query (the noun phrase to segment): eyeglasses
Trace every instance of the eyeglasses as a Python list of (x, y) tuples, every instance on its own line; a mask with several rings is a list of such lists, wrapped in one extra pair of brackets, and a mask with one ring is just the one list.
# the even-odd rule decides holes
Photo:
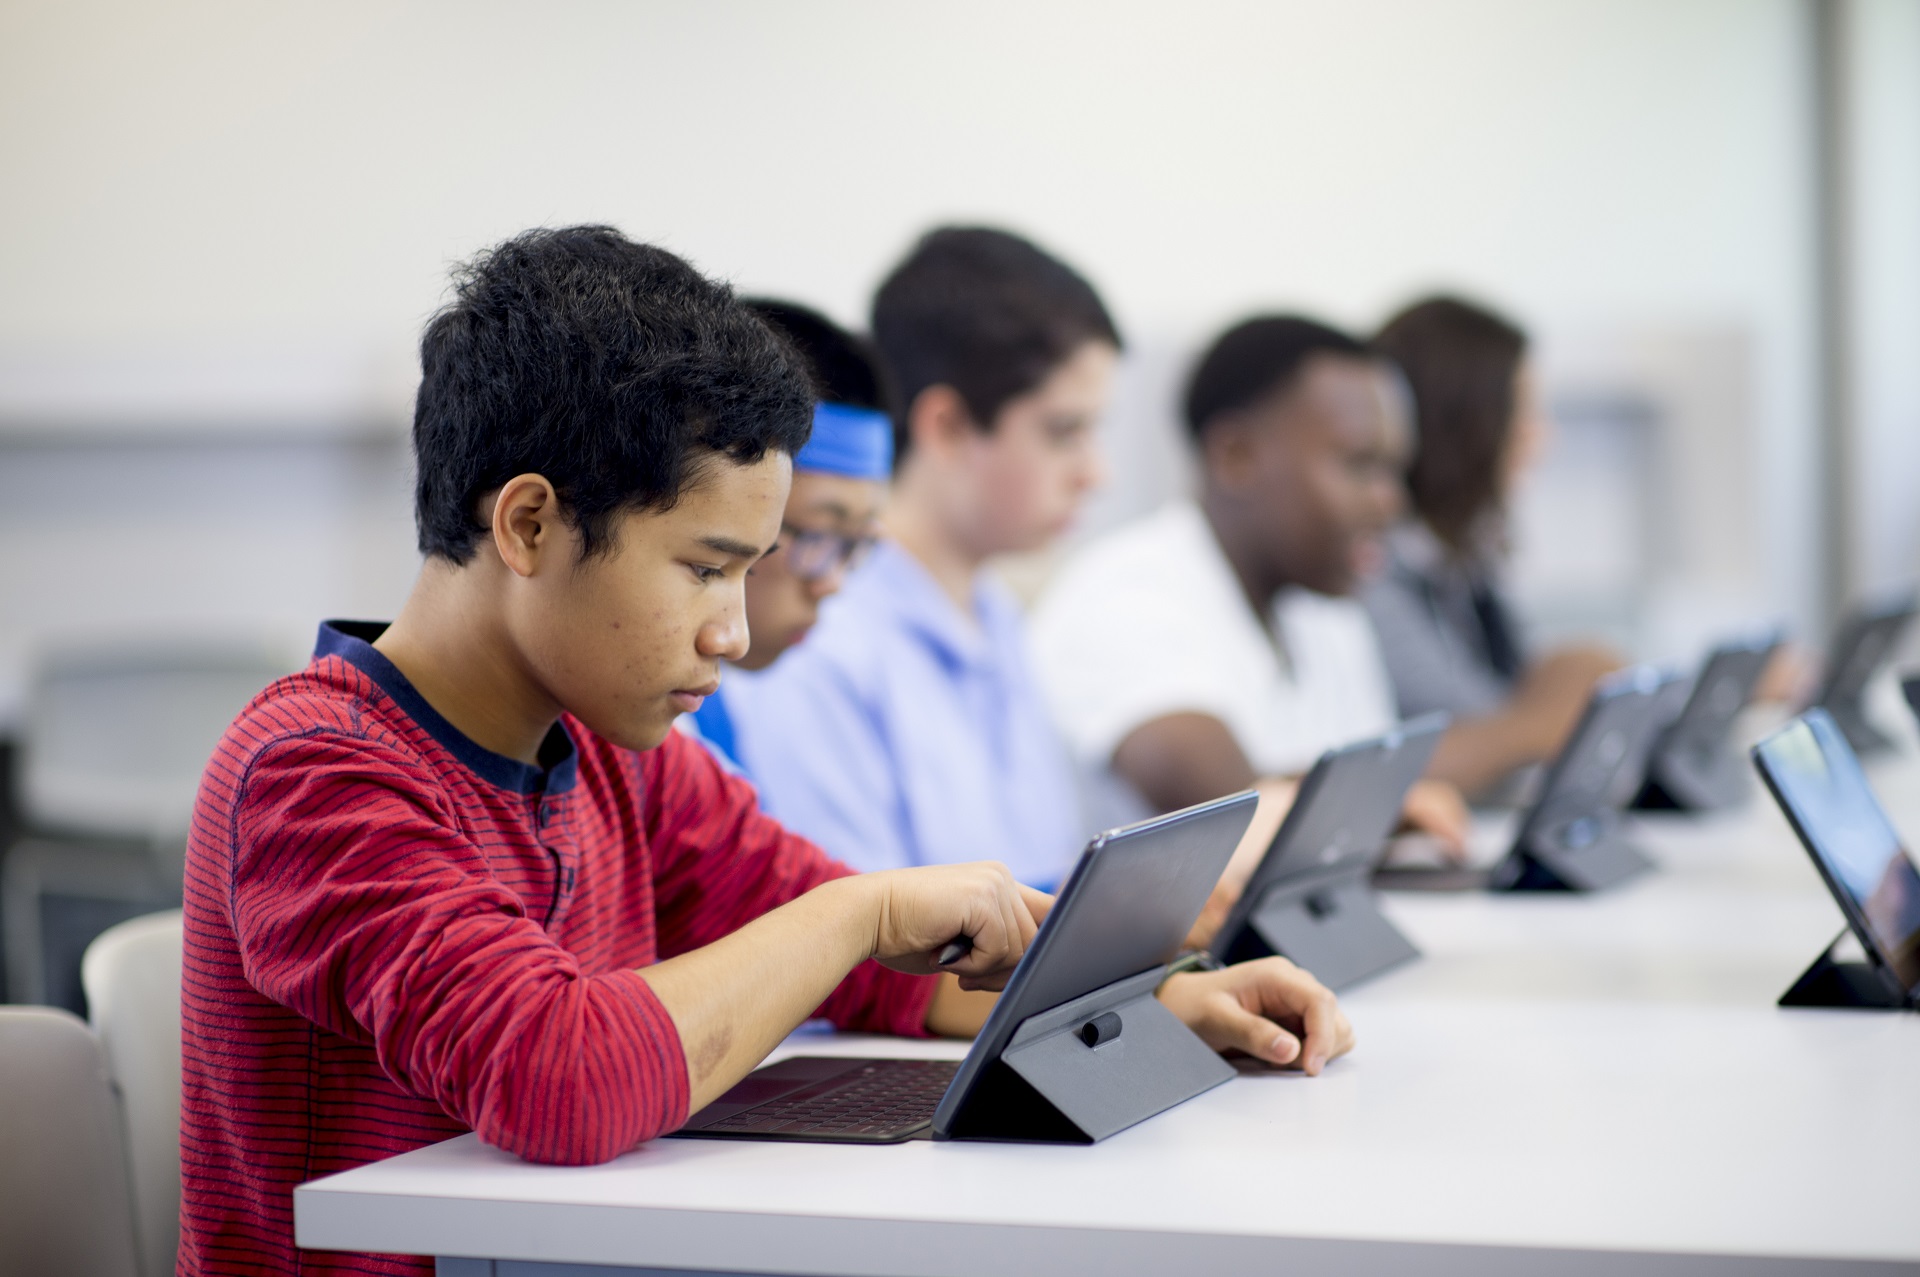
[(877, 542), (877, 538), (870, 534), (851, 536), (829, 531), (804, 530), (782, 525), (783, 540), (779, 549), (786, 553), (789, 571), (802, 581), (815, 582), (834, 574), (853, 570), (865, 559)]

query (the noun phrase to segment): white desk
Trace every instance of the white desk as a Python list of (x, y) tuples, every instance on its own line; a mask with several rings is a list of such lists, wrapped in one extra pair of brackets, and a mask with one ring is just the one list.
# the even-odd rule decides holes
[[(1646, 833), (1665, 870), (1600, 897), (1392, 896), (1388, 907), (1428, 956), (1347, 996), (1360, 1047), (1317, 1080), (1282, 1074), (1243, 1077), (1094, 1147), (914, 1143), (881, 1148), (660, 1140), (600, 1168), (532, 1167), (465, 1137), (304, 1186), (295, 1196), (301, 1246), (492, 1258), (441, 1261), (442, 1274), (558, 1277), (583, 1264), (761, 1273), (934, 1275), (1215, 1272), (1499, 1274), (1917, 1272), (1920, 1254), (1920, 1015), (1777, 1010), (1772, 1002), (1833, 937), (1842, 920), (1769, 802), (1760, 796), (1742, 816), (1702, 825), (1666, 821)], [(813, 1052), (959, 1054), (955, 1045), (831, 1038), (804, 1043)], [(1896, 812), (1920, 810), (1919, 772), (1877, 777)]]

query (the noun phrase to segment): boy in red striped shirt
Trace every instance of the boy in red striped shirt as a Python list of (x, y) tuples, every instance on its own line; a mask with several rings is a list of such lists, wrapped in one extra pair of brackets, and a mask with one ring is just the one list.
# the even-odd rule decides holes
[[(777, 539), (793, 455), (806, 440), (813, 395), (798, 356), (718, 286), (670, 254), (590, 227), (525, 233), (477, 259), (426, 333), (414, 428), (422, 574), (393, 625), (324, 625), (312, 664), (264, 691), (230, 728), (206, 771), (189, 844), (183, 1001), (182, 1273), (430, 1272), (420, 1258), (297, 1251), (292, 1242), (291, 1189), (300, 1182), (474, 1129), (489, 1143), (535, 1161), (603, 1161), (677, 1125), (744, 1075), (809, 1014), (852, 1028), (908, 1034), (972, 1032), (983, 1012), (972, 990), (994, 987), (1018, 960), (1048, 902), (990, 862), (856, 876), (760, 814), (749, 788), (668, 727), (716, 687), (719, 664), (746, 651), (741, 579)], [(1313, 1071), (1351, 1042), (1330, 994), (1284, 962), (1272, 961), (1169, 980), (1161, 996), (1209, 1042)], [(964, 933), (974, 950), (936, 981), (931, 954)]]

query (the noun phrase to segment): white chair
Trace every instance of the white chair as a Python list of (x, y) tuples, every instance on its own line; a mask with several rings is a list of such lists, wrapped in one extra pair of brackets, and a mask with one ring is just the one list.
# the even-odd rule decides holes
[(14, 843), (0, 869), (0, 929), (4, 930), (9, 1000), (24, 1003), (47, 1002), (49, 988), (41, 900), (53, 894), (122, 905), (121, 917), (179, 903), (186, 832), (201, 774), (223, 731), (254, 694), (287, 669), (284, 657), (260, 644), (186, 645), (145, 641), (114, 646), (68, 648), (45, 656), (31, 675), (22, 724), (19, 789), (22, 818), (35, 833)]
[(140, 1270), (144, 1277), (164, 1277), (174, 1271), (178, 1247), (180, 1194), (179, 1141), (181, 1080), (181, 1024), (182, 914), (177, 910), (137, 918), (110, 928), (91, 943), (83, 958), (82, 975), (93, 1028), (102, 1045), (122, 1118)]
[(0, 1007), (0, 1172), (0, 1265), (8, 1273), (57, 1275), (61, 1277), (139, 1277), (126, 1167), (116, 1107), (102, 1047), (88, 1026), (70, 1013), (52, 1008), (5, 1006)]

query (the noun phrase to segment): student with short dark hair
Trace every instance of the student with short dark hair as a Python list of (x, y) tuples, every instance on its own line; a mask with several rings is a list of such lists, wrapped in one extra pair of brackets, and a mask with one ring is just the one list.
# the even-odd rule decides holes
[[(1050, 902), (992, 862), (857, 875), (760, 813), (751, 788), (669, 727), (716, 688), (720, 664), (747, 652), (741, 582), (777, 538), (793, 456), (807, 444), (814, 390), (791, 345), (680, 259), (599, 226), (528, 232), (479, 257), (425, 334), (414, 434), (422, 573), (393, 624), (326, 623), (308, 668), (265, 689), (229, 728), (204, 774), (187, 851), (183, 1014), (181, 1273), (430, 1273), (428, 1259), (295, 1250), (291, 1194), (297, 1183), (466, 1132), (535, 1162), (601, 1162), (667, 1130), (729, 1088), (809, 1015), (876, 1032), (970, 1034), (980, 1022), (979, 990), (1004, 978)], [(1258, 963), (1169, 978), (1159, 996), (1206, 1041), (1312, 1071), (1351, 1043), (1331, 996), (1287, 964)], [(962, 934), (974, 949), (935, 981), (933, 954)]]
[(1408, 716), (1443, 710), (1455, 719), (1435, 755), (1434, 771), (1474, 794), (1488, 791), (1518, 768), (1553, 756), (1574, 727), (1599, 678), (1622, 663), (1616, 653), (1596, 646), (1575, 644), (1532, 658), (1499, 583), (1507, 549), (1506, 509), (1510, 494), (1536, 455), (1545, 427), (1522, 330), (1488, 309), (1454, 298), (1436, 297), (1414, 304), (1390, 319), (1373, 341), (1374, 349), (1396, 363), (1411, 389), (1420, 435), (1406, 474), (1412, 510), (1386, 536), (1386, 566), (1360, 594), (1375, 623), (1401, 712)]
[(1040, 547), (1061, 534), (1102, 472), (1093, 434), (1119, 351), (1118, 331), (1093, 288), (1067, 265), (1021, 237), (985, 228), (944, 228), (927, 234), (881, 284), (872, 306), (872, 332), (898, 396), (895, 484), (885, 521), (889, 537), (823, 612), (814, 633), (772, 670), (741, 685), (736, 703), (741, 753), (771, 813), (863, 869), (959, 862), (992, 846), (1024, 882), (1056, 884), (1071, 864), (1085, 835), (1073, 771), (1030, 673), (1019, 605), (983, 568), (993, 556)]
[[(1221, 335), (1201, 358), (1186, 387), (1185, 414), (1203, 470), (1199, 500), (1181, 500), (1091, 542), (1061, 568), (1035, 612), (1033, 635), (1042, 682), (1057, 720), (1086, 764), (1109, 770), (1153, 810), (1170, 810), (1271, 777), (1297, 776), (1329, 748), (1388, 730), (1396, 720), (1390, 684), (1365, 613), (1349, 595), (1377, 562), (1380, 538), (1401, 508), (1400, 470), (1412, 439), (1403, 393), (1390, 373), (1354, 338), (1310, 319), (1274, 315), (1244, 321)], [(1456, 845), (1464, 837), (1465, 809), (1445, 786), (1419, 786), (1410, 800), (1408, 815)], [(1238, 859), (1226, 886), (1251, 866)]]

